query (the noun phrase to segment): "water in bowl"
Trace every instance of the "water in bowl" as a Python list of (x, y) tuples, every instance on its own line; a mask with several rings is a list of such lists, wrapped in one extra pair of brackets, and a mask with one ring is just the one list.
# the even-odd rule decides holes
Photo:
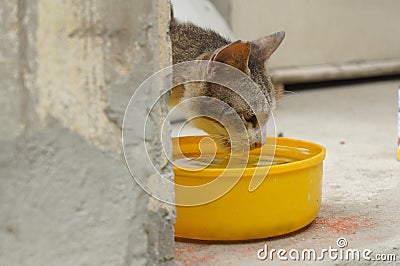
[(177, 158), (174, 161), (175, 166), (182, 168), (188, 169), (211, 168), (217, 168), (221, 169), (226, 168), (230, 160), (231, 160), (230, 168), (236, 168), (247, 167), (245, 168), (259, 167), (284, 164), (296, 161), (295, 159), (285, 157), (266, 155), (261, 155), (249, 154), (247, 164), (246, 161), (246, 156), (239, 156), (241, 155), (232, 156), (220, 154), (215, 155), (213, 154), (206, 154), (198, 158), (198, 154), (186, 154), (186, 157)]

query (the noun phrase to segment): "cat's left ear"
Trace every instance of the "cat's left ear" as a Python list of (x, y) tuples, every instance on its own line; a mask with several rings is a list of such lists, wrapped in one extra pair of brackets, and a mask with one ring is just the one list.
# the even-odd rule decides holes
[(269, 59), (271, 55), (272, 55), (282, 42), (285, 36), (285, 32), (284, 31), (280, 31), (270, 35), (262, 37), (254, 41), (252, 41), (252, 43), (260, 48), (262, 52), (261, 54), (262, 58), (261, 59), (265, 61)]
[(249, 73), (248, 62), (250, 54), (250, 42), (244, 42), (239, 40), (237, 41), (222, 47), (216, 50), (211, 56), (210, 61), (216, 61), (224, 63), (234, 67), (240, 70), (245, 73)]

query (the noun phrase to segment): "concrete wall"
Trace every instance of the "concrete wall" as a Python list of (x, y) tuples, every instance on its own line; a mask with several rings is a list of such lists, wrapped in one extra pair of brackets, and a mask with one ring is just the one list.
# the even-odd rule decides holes
[[(162, 204), (149, 198), (132, 179), (121, 156), (121, 125), (125, 107), (133, 91), (145, 78), (170, 62), (170, 45), (168, 37), (169, 5), (167, 0), (100, 1), (20, 0), (5, 0), (0, 3), (0, 200), (0, 265), (152, 265), (171, 259), (173, 254), (173, 225), (175, 217), (173, 208)], [(150, 144), (153, 152), (150, 156), (160, 159), (160, 141), (156, 137)], [(153, 125), (155, 131), (159, 130), (162, 117)], [(172, 176), (172, 169), (166, 164), (163, 169)], [(141, 169), (146, 173), (151, 174), (151, 169)], [(137, 159), (137, 165), (141, 166), (141, 158)], [(159, 88), (154, 88), (154, 93), (159, 93)]]
[[(26, 126), (30, 124), (29, 122), (32, 118), (31, 112), (32, 110), (29, 101), (28, 83), (32, 84), (32, 80), (28, 78), (32, 73), (31, 69), (33, 66), (30, 54), (25, 49), (28, 44), (26, 30), (25, 26), (31, 16), (25, 17), (23, 12), (19, 9), (17, 4), (13, 1), (6, 0), (1, 2), (0, 11), (0, 76), (1, 74), (0, 105), (1, 110), (0, 117), (0, 139), (12, 140), (23, 132)], [(26, 7), (26, 3), (21, 3)], [(27, 18), (24, 21), (22, 17)]]

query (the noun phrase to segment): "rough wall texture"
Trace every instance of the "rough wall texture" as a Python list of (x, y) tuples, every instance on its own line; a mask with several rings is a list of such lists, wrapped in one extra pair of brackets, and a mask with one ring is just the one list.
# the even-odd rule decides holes
[[(24, 91), (19, 64), (21, 59), (19, 51), (20, 50), (19, 33), (21, 26), (20, 20), (19, 19), (18, 6), (14, 1), (3, 1), (0, 10), (0, 34), (1, 38), (0, 45), (0, 71), (1, 79), (0, 102), (1, 109), (0, 118), (0, 138), (12, 140), (14, 137), (19, 135), (24, 129), (25, 123), (25, 111), (22, 106)], [(11, 115), (14, 119), (8, 119)]]
[[(66, 1), (56, 0), (8, 0), (0, 2), (0, 203), (0, 265), (153, 265), (172, 258), (174, 209), (151, 199), (134, 183), (121, 157), (121, 126), (125, 106), (136, 87), (146, 78), (160, 68), (170, 63), (170, 49), (168, 36), (169, 6), (167, 0)], [(156, 157), (164, 172), (172, 178), (171, 168), (159, 154), (160, 144), (159, 135), (155, 134), (152, 144), (155, 152), (149, 155)], [(160, 120), (152, 123), (157, 133), (164, 110), (160, 109)], [(154, 88), (153, 94), (159, 93), (159, 88)], [(146, 173), (150, 173), (149, 169), (142, 169)]]

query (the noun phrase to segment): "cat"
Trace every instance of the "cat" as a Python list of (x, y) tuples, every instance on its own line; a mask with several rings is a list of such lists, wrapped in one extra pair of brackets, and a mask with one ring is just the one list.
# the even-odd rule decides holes
[[(281, 31), (249, 42), (240, 40), (232, 41), (209, 29), (204, 29), (193, 24), (179, 22), (172, 15), (170, 26), (170, 35), (172, 46), (172, 58), (173, 64), (196, 60), (204, 60), (215, 61), (227, 64), (238, 69), (247, 75), (256, 83), (263, 94), (259, 99), (254, 99), (255, 102), (266, 100), (273, 111), (276, 105), (275, 98), (275, 91), (269, 75), (266, 62), (279, 46), (285, 37), (285, 32)], [(256, 115), (247, 104), (243, 104), (243, 99), (235, 93), (216, 84), (203, 82), (194, 82), (174, 87), (168, 101), (169, 106), (173, 106), (186, 99), (193, 97), (204, 96), (213, 97), (226, 103), (233, 108), (240, 118), (246, 129), (247, 136), (243, 136), (243, 131), (235, 138), (240, 140), (236, 147), (244, 151), (246, 146), (252, 149), (262, 146), (265, 142), (265, 136), (261, 131), (265, 128), (271, 110), (262, 110)], [(222, 139), (222, 146), (228, 148), (232, 147), (231, 139), (226, 129), (217, 120), (206, 118), (197, 118), (190, 121), (193, 125), (211, 135), (218, 136)], [(201, 114), (201, 107), (194, 104), (188, 107), (191, 114)], [(248, 95), (254, 95), (252, 91), (247, 91)]]

